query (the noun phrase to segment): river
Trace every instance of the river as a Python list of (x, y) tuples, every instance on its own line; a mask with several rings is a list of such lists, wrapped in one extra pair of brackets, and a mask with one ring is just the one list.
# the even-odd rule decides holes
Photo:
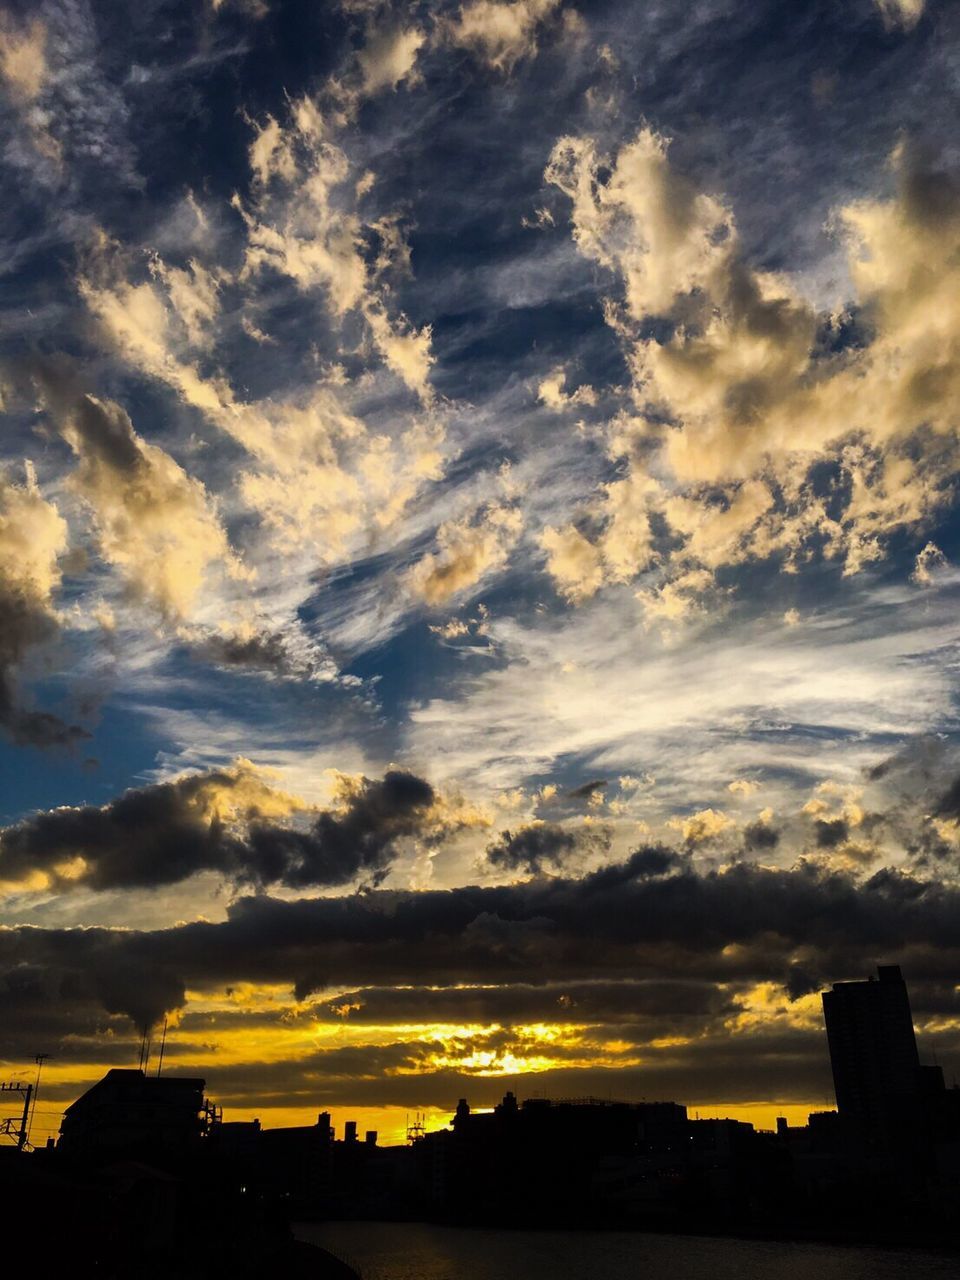
[(894, 1251), (803, 1243), (773, 1242), (625, 1232), (580, 1232), (474, 1229), (414, 1223), (348, 1222), (298, 1225), (297, 1238), (320, 1245), (352, 1264), (366, 1280), (935, 1280), (958, 1280), (960, 1259), (915, 1251)]

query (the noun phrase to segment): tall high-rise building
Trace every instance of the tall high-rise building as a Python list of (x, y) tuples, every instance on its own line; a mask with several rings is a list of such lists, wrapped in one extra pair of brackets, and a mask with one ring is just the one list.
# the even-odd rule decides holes
[(908, 994), (899, 966), (879, 966), (877, 979), (836, 983), (822, 997), (838, 1110), (849, 1131), (870, 1146), (885, 1148), (901, 1145), (901, 1136), (917, 1122), (921, 1085), (921, 1072)]

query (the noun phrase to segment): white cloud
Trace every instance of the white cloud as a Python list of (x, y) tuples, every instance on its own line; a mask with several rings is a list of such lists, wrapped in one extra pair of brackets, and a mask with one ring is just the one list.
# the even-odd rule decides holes
[(411, 80), (419, 52), (426, 41), (426, 33), (415, 27), (389, 27), (369, 31), (364, 46), (357, 55), (362, 76), (363, 90), (366, 95), (373, 95), (384, 90), (396, 90), (400, 84)]
[(507, 3), (500, 0), (472, 0), (461, 8), (458, 17), (446, 26), (448, 38), (455, 44), (474, 49), (490, 66), (500, 71), (509, 72), (520, 59), (533, 56), (537, 51), (537, 29), (560, 6), (560, 0), (513, 0)]
[[(770, 771), (821, 772), (824, 751), (832, 752), (837, 771), (855, 771), (885, 751), (884, 736), (926, 732), (951, 722), (948, 674), (937, 665), (944, 648), (953, 645), (953, 596), (944, 593), (921, 620), (893, 610), (894, 601), (910, 599), (908, 587), (901, 596), (867, 592), (852, 594), (833, 614), (825, 610), (803, 628), (768, 628), (730, 616), (721, 628), (693, 629), (662, 644), (653, 632), (638, 632), (635, 603), (622, 590), (556, 620), (526, 622), (492, 618), (488, 627), (503, 665), (462, 679), (460, 687), (413, 710), (407, 741), (414, 759), (434, 761), (443, 775), (477, 787), (505, 789), (554, 771), (559, 761), (575, 756), (586, 770), (658, 775), (658, 805), (722, 802), (730, 778)], [(817, 750), (811, 754), (808, 730), (816, 734)], [(768, 787), (769, 803), (779, 808), (777, 794)]]

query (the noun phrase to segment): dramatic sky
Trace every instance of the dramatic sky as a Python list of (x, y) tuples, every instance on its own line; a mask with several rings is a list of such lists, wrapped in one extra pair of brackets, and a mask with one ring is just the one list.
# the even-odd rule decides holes
[(960, 1070), (960, 774), (958, 692), (960, 345), (960, 8), (946, 0), (273, 0), (23, 0), (0, 11), (0, 1073), (24, 1077), (38, 1052), (50, 1053), (35, 1140), (57, 1126), (57, 1112), (109, 1065), (135, 1065), (140, 1028), (170, 1020), (165, 1066), (202, 1075), (229, 1117), (276, 1123), (328, 1108), (394, 1135), (414, 1108), (440, 1118), (463, 1096), (487, 1106), (511, 1086), (524, 1095), (666, 1098), (766, 1121), (833, 1102), (817, 992), (896, 961), (909, 979), (922, 1051)]

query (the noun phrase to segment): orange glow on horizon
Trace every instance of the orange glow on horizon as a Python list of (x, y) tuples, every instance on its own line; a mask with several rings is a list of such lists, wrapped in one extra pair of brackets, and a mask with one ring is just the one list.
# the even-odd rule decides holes
[(831, 1102), (808, 1102), (804, 1103), (767, 1101), (756, 1102), (687, 1104), (689, 1119), (730, 1119), (751, 1123), (758, 1129), (775, 1131), (778, 1117), (786, 1118), (790, 1126), (802, 1127), (806, 1125), (809, 1114), (814, 1112), (835, 1111), (835, 1105)]
[(224, 1110), (224, 1122), (260, 1120), (263, 1129), (316, 1125), (319, 1112), (329, 1111), (336, 1139), (343, 1139), (345, 1122), (353, 1120), (357, 1122), (358, 1140), (362, 1142), (367, 1131), (374, 1130), (378, 1133), (378, 1145), (384, 1146), (405, 1144), (407, 1136), (407, 1127), (414, 1122), (417, 1113), (421, 1114), (426, 1132), (434, 1132), (446, 1128), (453, 1115), (452, 1109), (431, 1106), (411, 1107), (388, 1106), (374, 1107), (357, 1106), (303, 1107), (230, 1107)]

